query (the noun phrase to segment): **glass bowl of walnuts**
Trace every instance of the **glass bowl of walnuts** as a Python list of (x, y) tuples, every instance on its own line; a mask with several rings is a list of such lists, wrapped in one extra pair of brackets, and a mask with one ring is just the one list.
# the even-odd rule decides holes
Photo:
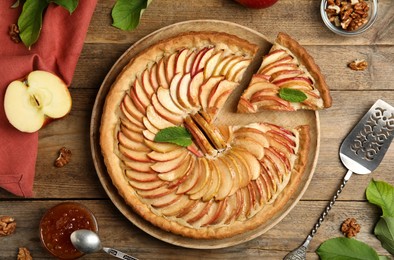
[(328, 28), (335, 33), (345, 36), (353, 36), (361, 34), (370, 28), (376, 20), (377, 16), (378, 5), (377, 0), (322, 0), (320, 10), (323, 21)]

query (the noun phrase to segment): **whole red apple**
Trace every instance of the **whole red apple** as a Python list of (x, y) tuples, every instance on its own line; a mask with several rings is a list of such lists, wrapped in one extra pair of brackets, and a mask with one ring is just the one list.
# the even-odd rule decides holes
[(252, 8), (258, 9), (265, 8), (269, 7), (276, 3), (279, 0), (234, 0), (237, 2), (247, 7)]

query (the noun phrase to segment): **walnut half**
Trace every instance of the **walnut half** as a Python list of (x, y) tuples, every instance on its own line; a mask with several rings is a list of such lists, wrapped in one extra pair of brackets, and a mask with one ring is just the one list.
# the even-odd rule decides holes
[(59, 155), (57, 159), (55, 161), (54, 165), (59, 168), (64, 166), (70, 162), (72, 153), (71, 152), (70, 150), (64, 147), (62, 147), (59, 151)]
[(361, 226), (357, 223), (355, 218), (348, 218), (343, 222), (341, 227), (341, 231), (345, 236), (349, 238), (354, 237), (360, 232)]
[(359, 71), (364, 70), (368, 67), (368, 62), (364, 60), (362, 60), (357, 59), (353, 61), (348, 64), (348, 67), (352, 69), (353, 70)]
[(7, 236), (11, 234), (15, 231), (16, 227), (16, 224), (15, 219), (9, 216), (1, 216), (0, 219), (0, 236)]
[(19, 248), (17, 259), (18, 260), (31, 260), (33, 259), (30, 253), (30, 252), (27, 248), (21, 247), (23, 248)]

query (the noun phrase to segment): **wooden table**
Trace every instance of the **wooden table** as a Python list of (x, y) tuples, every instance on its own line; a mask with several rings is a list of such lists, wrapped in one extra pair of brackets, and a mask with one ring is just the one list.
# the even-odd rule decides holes
[[(390, 0), (379, 0), (378, 19), (373, 27), (361, 36), (348, 38), (335, 35), (324, 26), (319, 13), (320, 0), (281, 0), (270, 9), (256, 10), (246, 9), (230, 0), (209, 0), (189, 1), (155, 0), (145, 12), (137, 29), (131, 32), (121, 31), (111, 26), (110, 12), (115, 0), (99, 1), (93, 16), (71, 87), (73, 108), (69, 116), (51, 124), (39, 132), (39, 146), (33, 198), (27, 199), (16, 197), (0, 190), (0, 215), (11, 215), (17, 220), (17, 231), (12, 236), (0, 238), (0, 259), (16, 259), (17, 247), (28, 247), (35, 259), (47, 259), (51, 257), (41, 246), (38, 233), (38, 225), (41, 217), (48, 208), (63, 201), (80, 201), (94, 212), (99, 222), (101, 239), (106, 246), (114, 247), (142, 259), (281, 259), (291, 250), (301, 243), (338, 187), (345, 173), (345, 169), (340, 162), (338, 152), (341, 141), (352, 127), (379, 97), (394, 105), (394, 2)], [(171, 245), (154, 238), (137, 228), (123, 216), (108, 198), (98, 178), (90, 152), (89, 131), (91, 114), (96, 95), (104, 78), (114, 63), (129, 46), (144, 36), (167, 25), (192, 19), (217, 19), (237, 23), (262, 33), (272, 41), (280, 30), (286, 32), (295, 38), (310, 52), (325, 75), (332, 92), (333, 106), (329, 109), (319, 112), (321, 124), (321, 144), (318, 162), (312, 181), (302, 199), (288, 215), (275, 227), (259, 237), (246, 243), (223, 249), (207, 250), (188, 249)], [(393, 166), (394, 154), (393, 146), (373, 175), (354, 176), (348, 183), (340, 198), (313, 240), (308, 250), (308, 259), (318, 259), (315, 251), (322, 242), (330, 238), (342, 236), (339, 230), (342, 221), (349, 217), (355, 217), (362, 227), (357, 239), (367, 243), (383, 255), (388, 255), (373, 234), (373, 228), (380, 215), (379, 209), (367, 202), (365, 196), (365, 189), (372, 178), (385, 181), (394, 184)], [(61, 146), (67, 146), (73, 153), (71, 164), (59, 169), (52, 165)], [(370, 65), (366, 71), (353, 71), (346, 67), (349, 62), (356, 59), (366, 59)], [(97, 252), (82, 259), (108, 259), (107, 254)]]

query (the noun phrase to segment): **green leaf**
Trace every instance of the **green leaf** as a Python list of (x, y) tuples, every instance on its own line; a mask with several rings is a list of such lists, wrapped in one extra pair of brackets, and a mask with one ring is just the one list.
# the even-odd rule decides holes
[(367, 260), (379, 260), (379, 256), (375, 250), (366, 244), (360, 241), (353, 239), (342, 237), (330, 239), (320, 245), (316, 252), (320, 257), (321, 260)]
[(118, 0), (112, 10), (113, 26), (118, 28), (122, 30), (131, 30), (135, 29), (138, 25), (141, 17), (144, 11), (148, 6), (152, 0)]
[(394, 255), (394, 217), (384, 217), (384, 216), (380, 218), (380, 219), (376, 226), (375, 225), (374, 233), (381, 242), (383, 248), (384, 248), (393, 255)]
[(170, 127), (160, 130), (156, 135), (154, 139), (154, 141), (159, 142), (166, 142), (176, 144), (185, 147), (189, 146), (192, 142), (191, 135), (187, 130), (187, 129), (183, 127), (179, 127), (175, 126), (176, 127)]
[(394, 187), (387, 183), (382, 181), (378, 181), (372, 180), (371, 181), (368, 186), (366, 192), (366, 196), (369, 202), (378, 206), (382, 208), (383, 213), (383, 217), (384, 216), (394, 217)]
[(389, 260), (392, 259), (387, 256), (383, 256), (379, 255), (379, 260)]
[(279, 92), (279, 96), (284, 100), (292, 102), (301, 102), (307, 99), (307, 97), (305, 93), (299, 90), (287, 88), (281, 88)]
[(78, 5), (79, 0), (51, 0), (48, 2), (52, 2), (55, 3), (60, 6), (61, 6), (67, 10), (68, 10), (71, 15), (74, 12)]
[(27, 0), (24, 4), (21, 14), (18, 20), (18, 25), (20, 32), (19, 36), (26, 47), (30, 48), (33, 44), (37, 41), (41, 31), (42, 25), (42, 17), (44, 9), (48, 6), (48, 2), (45, 0)]

